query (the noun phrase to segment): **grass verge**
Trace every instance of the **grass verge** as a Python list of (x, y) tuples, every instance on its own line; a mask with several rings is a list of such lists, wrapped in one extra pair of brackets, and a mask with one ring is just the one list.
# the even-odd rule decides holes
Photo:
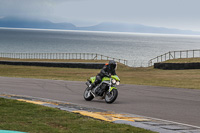
[[(117, 71), (116, 71), (121, 80), (121, 83), (126, 84), (146, 85), (157, 86), (174, 87), (179, 88), (200, 89), (200, 71), (199, 69), (183, 70), (166, 70), (154, 69), (153, 67), (143, 68), (131, 68), (126, 66), (122, 64), (118, 64), (118, 68)], [(13, 77), (35, 78), (45, 79), (62, 80), (82, 81), (86, 81), (89, 77), (94, 76), (98, 73), (100, 72), (100, 70), (94, 69), (90, 69), (68, 68), (59, 68), (47, 67), (25, 66), (16, 66), (4, 65), (0, 65), (0, 76)], [(37, 61), (39, 60), (35, 60), (33, 61)], [(102, 61), (105, 62), (107, 61)]]
[(108, 132), (109, 133), (123, 133), (127, 132), (136, 133), (153, 133), (153, 132), (139, 128), (136, 128), (128, 125), (120, 124), (116, 124), (108, 122), (97, 120), (77, 114), (72, 113), (53, 108), (46, 107), (29, 103), (22, 102), (15, 100), (0, 98), (0, 107), (1, 105), (0, 114), (1, 121), (0, 124), (0, 129), (3, 130), (11, 130), (27, 132), (32, 133), (79, 133), (77, 132), (86, 133), (94, 133), (92, 132), (100, 133), (104, 132), (104, 133)]
[(200, 58), (183, 58), (179, 59), (174, 59), (163, 62), (165, 63), (200, 63)]

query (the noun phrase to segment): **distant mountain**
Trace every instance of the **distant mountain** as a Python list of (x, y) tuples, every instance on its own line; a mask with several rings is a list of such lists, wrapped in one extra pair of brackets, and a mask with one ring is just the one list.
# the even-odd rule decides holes
[(55, 23), (45, 20), (38, 20), (28, 19), (13, 17), (3, 17), (5, 18), (0, 18), (0, 27), (19, 28), (29, 28), (48, 29), (54, 29), (73, 30), (78, 30), (97, 31), (101, 31), (120, 32), (125, 32), (144, 33), (149, 33), (168, 34), (185, 34), (200, 35), (200, 32), (198, 32), (187, 30), (172, 29), (168, 28), (160, 27), (147, 26), (139, 24), (131, 24), (119, 23), (115, 23), (107, 22), (101, 23), (97, 25), (85, 27), (77, 27), (74, 25), (70, 23)]
[(49, 21), (45, 20), (35, 20), (25, 19), (13, 17), (4, 17), (6, 18), (1, 18), (0, 21), (0, 27), (18, 28), (31, 28), (48, 29), (61, 29), (76, 30), (76, 26), (70, 23), (53, 23)]
[(151, 33), (168, 34), (189, 34), (200, 35), (200, 32), (198, 32), (187, 30), (172, 29), (168, 28), (160, 27), (147, 26), (139, 24), (133, 24), (117, 23), (105, 22), (94, 26), (86, 27), (80, 27), (77, 29), (81, 30), (98, 31), (104, 31), (121, 32), (127, 32), (144, 33)]

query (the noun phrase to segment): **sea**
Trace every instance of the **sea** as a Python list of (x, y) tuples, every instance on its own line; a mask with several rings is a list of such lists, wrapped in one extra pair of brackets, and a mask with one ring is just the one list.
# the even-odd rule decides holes
[(0, 53), (96, 53), (116, 58), (128, 60), (130, 66), (147, 66), (148, 61), (153, 58), (160, 55), (170, 51), (189, 50), (196, 49), (200, 49), (200, 36), (196, 35), (189, 35), (155, 34), (133, 33), (109, 32), (78, 31), (60, 30), (26, 29), (0, 28)]

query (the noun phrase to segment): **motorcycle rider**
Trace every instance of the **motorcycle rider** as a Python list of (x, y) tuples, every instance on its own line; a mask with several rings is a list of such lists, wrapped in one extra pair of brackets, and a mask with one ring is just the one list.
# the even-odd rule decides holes
[(107, 62), (105, 65), (100, 72), (100, 74), (99, 72), (96, 76), (96, 79), (94, 83), (91, 84), (91, 86), (89, 86), (92, 91), (95, 91), (91, 89), (95, 88), (99, 83), (101, 83), (103, 77), (107, 77), (105, 76), (110, 77), (112, 75), (116, 75), (116, 72), (115, 71), (117, 67), (117, 63), (113, 60), (110, 60), (108, 64)]

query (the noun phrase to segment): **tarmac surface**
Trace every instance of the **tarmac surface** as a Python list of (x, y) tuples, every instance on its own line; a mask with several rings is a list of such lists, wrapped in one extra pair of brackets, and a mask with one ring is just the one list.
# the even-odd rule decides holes
[(71, 81), (50, 80), (40, 79), (16, 78), (0, 77), (0, 93), (22, 95), (56, 100), (73, 103), (90, 107), (108, 110), (118, 112), (128, 113), (133, 114), (156, 118), (187, 124), (200, 127), (200, 90), (187, 89), (177, 88), (161, 87), (138, 85), (127, 85), (123, 84), (118, 86), (118, 90), (119, 94), (117, 100), (112, 104), (106, 104), (104, 100), (95, 99), (89, 102), (84, 100), (83, 93), (86, 87), (85, 82)]

